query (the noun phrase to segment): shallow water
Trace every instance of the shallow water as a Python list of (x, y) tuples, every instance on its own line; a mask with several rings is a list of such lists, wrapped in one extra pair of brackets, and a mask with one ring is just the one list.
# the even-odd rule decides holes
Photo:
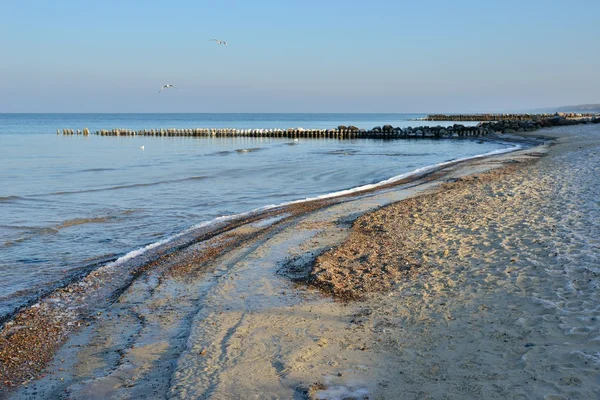
[[(133, 250), (169, 237), (201, 222), (266, 206), (320, 195), (376, 182), (429, 165), (509, 147), (505, 144), (459, 140), (333, 140), (250, 138), (192, 138), (65, 136), (53, 134), (53, 129), (63, 126), (95, 129), (121, 126), (131, 128), (211, 126), (253, 127), (255, 122), (265, 123), (265, 117), (240, 117), (203, 115), (204, 126), (194, 114), (154, 115), (6, 115), (0, 115), (0, 212), (0, 318), (20, 304), (90, 265), (101, 264)], [(293, 126), (316, 127), (337, 125), (336, 118), (345, 118), (345, 124), (358, 124), (361, 119), (382, 124), (377, 118), (393, 118), (376, 114), (351, 120), (341, 115), (321, 115), (312, 117), (277, 116), (272, 126)], [(406, 121), (407, 117), (396, 113), (396, 119)]]

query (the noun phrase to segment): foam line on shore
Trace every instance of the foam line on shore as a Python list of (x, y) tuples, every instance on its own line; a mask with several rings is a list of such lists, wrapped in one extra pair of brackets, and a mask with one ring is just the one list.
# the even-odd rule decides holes
[(188, 228), (183, 231), (164, 239), (147, 245), (143, 247), (129, 252), (106, 265), (110, 267), (118, 266), (157, 247), (171, 242), (178, 238), (195, 230), (218, 223), (246, 216), (258, 211), (261, 211), (265, 208), (260, 208), (252, 211), (217, 217), (211, 220), (205, 221)]
[(481, 158), (489, 156), (502, 154), (522, 149), (522, 145), (517, 145), (513, 147), (505, 149), (500, 149), (490, 152), (470, 157), (460, 158), (428, 166), (422, 167), (406, 173), (398, 175), (376, 183), (364, 185), (357, 187), (313, 197), (281, 204), (280, 206), (295, 204), (307, 201), (321, 200), (339, 196), (354, 194), (359, 192), (373, 189), (424, 173), (430, 172), (436, 169), (455, 163)]
[(273, 204), (264, 206), (245, 212), (217, 217), (211, 220), (201, 222), (188, 228), (183, 231), (162, 240), (149, 244), (144, 247), (131, 251), (120, 257), (116, 260), (108, 264), (107, 267), (113, 267), (118, 266), (143, 254), (150, 250), (169, 243), (182, 236), (198, 229), (203, 228), (217, 223), (224, 222), (281, 207), (305, 202), (323, 200), (341, 196), (354, 194), (364, 191), (373, 189), (424, 173), (427, 173), (446, 166), (452, 164), (515, 151), (522, 149), (522, 145), (516, 145), (509, 148), (495, 150), (490, 152), (469, 157), (461, 158), (419, 168), (409, 172), (397, 175), (382, 181), (373, 184), (369, 184), (317, 196), (286, 202), (279, 204)]

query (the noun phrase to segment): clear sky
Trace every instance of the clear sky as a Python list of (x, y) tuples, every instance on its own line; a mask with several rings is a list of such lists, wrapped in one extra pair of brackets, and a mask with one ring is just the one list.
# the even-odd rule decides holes
[[(164, 1), (2, 0), (0, 4), (0, 79), (0, 112), (461, 112), (506, 111), (572, 104), (600, 103), (600, 1), (512, 0), (481, 0), (365, 1), (343, 0)], [(180, 88), (157, 94), (159, 87), (170, 82)], [(228, 48), (207, 40), (212, 38), (226, 39)]]

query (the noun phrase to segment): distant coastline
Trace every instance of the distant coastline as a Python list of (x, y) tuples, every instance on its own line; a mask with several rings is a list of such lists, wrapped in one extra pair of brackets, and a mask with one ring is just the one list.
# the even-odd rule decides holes
[(600, 113), (600, 104), (584, 104), (580, 105), (573, 105), (561, 106), (553, 108), (532, 110), (535, 112), (562, 112), (585, 113)]

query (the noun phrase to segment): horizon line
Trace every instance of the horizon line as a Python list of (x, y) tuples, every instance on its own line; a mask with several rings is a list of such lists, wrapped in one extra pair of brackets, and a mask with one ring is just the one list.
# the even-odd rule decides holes
[(257, 114), (320, 114), (324, 115), (329, 114), (446, 114), (450, 115), (467, 114), (485, 114), (532, 113), (546, 109), (564, 108), (566, 106), (562, 106), (558, 107), (543, 107), (525, 110), (483, 111), (475, 111), (445, 112), (439, 111), (417, 112), (416, 111), (410, 112), (342, 112), (338, 111), (334, 112), (295, 112), (291, 111), (281, 112), (203, 112), (63, 112), (7, 112), (0, 112), (0, 115), (19, 114), (37, 114), (41, 115), (46, 114), (128, 114), (246, 114), (250, 115)]

